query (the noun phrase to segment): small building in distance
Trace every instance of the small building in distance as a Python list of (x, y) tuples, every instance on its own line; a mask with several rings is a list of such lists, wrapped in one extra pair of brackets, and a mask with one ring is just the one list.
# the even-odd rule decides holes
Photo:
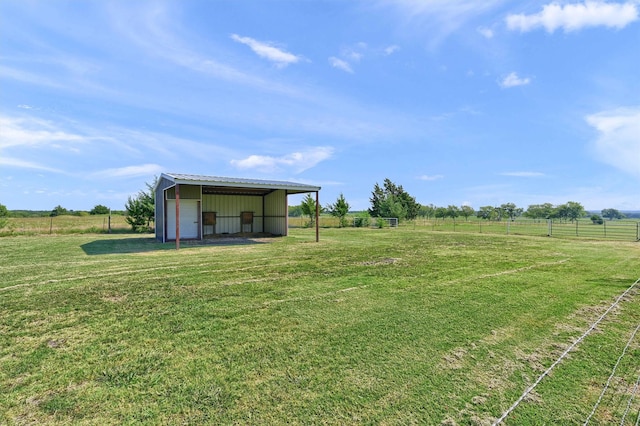
[(162, 242), (175, 241), (178, 248), (180, 240), (201, 240), (209, 236), (264, 233), (274, 235), (288, 235), (288, 195), (315, 192), (317, 206), (320, 187), (291, 182), (169, 173), (162, 173), (155, 186), (155, 237)]

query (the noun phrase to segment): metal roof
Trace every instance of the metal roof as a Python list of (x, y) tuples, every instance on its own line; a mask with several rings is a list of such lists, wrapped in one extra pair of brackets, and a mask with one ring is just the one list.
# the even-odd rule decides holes
[(275, 190), (286, 190), (290, 193), (303, 193), (319, 191), (322, 187), (302, 184), (294, 182), (265, 180), (211, 176), (173, 173), (162, 173), (161, 177), (163, 177), (177, 184), (203, 185), (203, 193), (217, 194), (263, 194)]

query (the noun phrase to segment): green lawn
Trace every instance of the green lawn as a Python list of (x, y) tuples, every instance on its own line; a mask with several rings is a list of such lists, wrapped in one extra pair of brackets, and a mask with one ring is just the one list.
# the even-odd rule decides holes
[[(72, 235), (0, 237), (0, 424), (435, 424), (488, 424), (501, 415), (548, 366), (607, 309), (614, 300), (640, 277), (640, 243), (600, 242), (525, 236), (433, 232), (426, 227), (390, 229), (323, 229), (319, 244), (312, 229), (292, 229), (291, 236), (248, 244), (182, 245), (179, 251), (139, 235)], [(636, 290), (505, 420), (507, 425), (582, 424), (589, 414), (633, 330), (640, 321), (640, 305)], [(619, 423), (637, 379), (640, 335), (629, 348), (591, 424)], [(634, 424), (640, 408), (640, 395), (635, 395), (626, 424)]]

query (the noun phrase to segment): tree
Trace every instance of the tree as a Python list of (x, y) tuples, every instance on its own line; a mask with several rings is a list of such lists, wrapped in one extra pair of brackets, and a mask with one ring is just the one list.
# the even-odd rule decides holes
[(429, 219), (434, 216), (435, 212), (435, 207), (432, 203), (428, 205), (421, 205), (419, 211), (418, 215), (427, 219)]
[(584, 208), (581, 204), (577, 202), (570, 201), (565, 204), (560, 205), (556, 207), (556, 216), (563, 220), (569, 220), (572, 222), (582, 217), (586, 216), (586, 212)]
[(103, 205), (97, 205), (88, 213), (91, 215), (99, 215), (108, 214), (110, 213), (110, 209), (107, 207)]
[(339, 218), (339, 227), (347, 226), (347, 221), (346, 216), (348, 213), (350, 207), (348, 203), (345, 199), (343, 194), (341, 192), (335, 203), (327, 205), (326, 210), (333, 216)]
[(407, 219), (415, 219), (420, 209), (420, 204), (416, 202), (415, 198), (406, 192), (401, 185), (398, 186), (386, 177), (382, 188), (376, 183), (370, 199), (371, 207), (368, 211), (372, 217), (396, 217), (400, 220)]
[(443, 219), (447, 217), (447, 208), (443, 207), (437, 207), (435, 210), (434, 214), (436, 219), (441, 218)]
[(502, 211), (506, 217), (507, 216), (511, 221), (515, 220), (515, 218), (521, 215), (523, 211), (522, 207), (518, 209), (514, 203), (505, 203), (500, 206), (501, 213)]
[(460, 215), (464, 217), (467, 222), (469, 217), (474, 215), (475, 213), (475, 211), (471, 206), (465, 205), (460, 208)]
[(316, 203), (315, 198), (314, 200), (308, 192), (300, 205), (303, 215), (308, 216), (310, 220), (308, 226), (312, 226), (315, 224), (316, 208)]
[(69, 214), (69, 211), (65, 208), (59, 205), (58, 205), (51, 211), (50, 216), (52, 217)]
[(496, 209), (492, 206), (483, 206), (481, 207), (480, 207), (476, 214), (477, 217), (482, 219), (489, 220), (493, 219), (496, 215), (495, 211)]
[(550, 203), (546, 203), (542, 204), (536, 204), (528, 206), (526, 212), (524, 212), (524, 216), (528, 217), (532, 219), (550, 219), (554, 214), (554, 206)]
[(0, 204), (0, 229), (4, 228), (7, 225), (9, 213), (6, 207), (2, 204)]
[(297, 206), (288, 206), (288, 216), (291, 217), (299, 217), (303, 215), (301, 208), (298, 204)]
[(446, 209), (446, 216), (449, 217), (451, 217), (455, 222), (455, 220), (460, 214), (460, 208), (457, 206), (453, 205), (449, 205)]
[(157, 181), (157, 176), (152, 184), (146, 183), (147, 190), (140, 190), (136, 196), (134, 197), (129, 196), (126, 204), (125, 205), (126, 212), (125, 221), (132, 226), (133, 231), (138, 232), (146, 232), (151, 231), (151, 222), (154, 221), (155, 213), (155, 193), (154, 188)]
[(584, 208), (581, 204), (577, 202), (569, 201), (566, 205), (568, 209), (568, 212), (569, 218), (572, 222), (578, 219), (587, 215), (587, 214)]
[(600, 215), (594, 214), (590, 217), (590, 219), (593, 224), (601, 225), (604, 223), (603, 219)]
[(602, 217), (609, 219), (610, 221), (614, 219), (621, 219), (625, 217), (627, 217), (626, 216), (616, 209), (611, 208), (609, 209), (604, 209), (601, 211)]

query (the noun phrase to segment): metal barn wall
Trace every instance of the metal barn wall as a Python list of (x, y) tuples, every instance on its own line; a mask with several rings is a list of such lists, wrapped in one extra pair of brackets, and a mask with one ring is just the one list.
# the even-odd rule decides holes
[[(190, 185), (180, 184), (180, 199), (201, 199), (201, 185)], [(175, 199), (175, 187), (166, 190), (167, 199)]]
[(287, 192), (284, 190), (277, 190), (267, 195), (266, 194), (264, 203), (265, 207), (265, 231), (275, 235), (287, 235)]
[(174, 184), (173, 182), (165, 178), (161, 177), (158, 182), (155, 191), (155, 235), (156, 239), (164, 242), (164, 233), (165, 225), (164, 227), (165, 211), (164, 194), (164, 190)]
[[(233, 195), (211, 195), (203, 194), (202, 201), (202, 212), (216, 212), (216, 222), (215, 233), (219, 234), (226, 233), (230, 234), (251, 231), (250, 226), (246, 225), (242, 230), (240, 218), (241, 212), (253, 212), (253, 226), (252, 232), (263, 232), (262, 220), (263, 213), (261, 196)], [(209, 233), (209, 229), (204, 232)]]

